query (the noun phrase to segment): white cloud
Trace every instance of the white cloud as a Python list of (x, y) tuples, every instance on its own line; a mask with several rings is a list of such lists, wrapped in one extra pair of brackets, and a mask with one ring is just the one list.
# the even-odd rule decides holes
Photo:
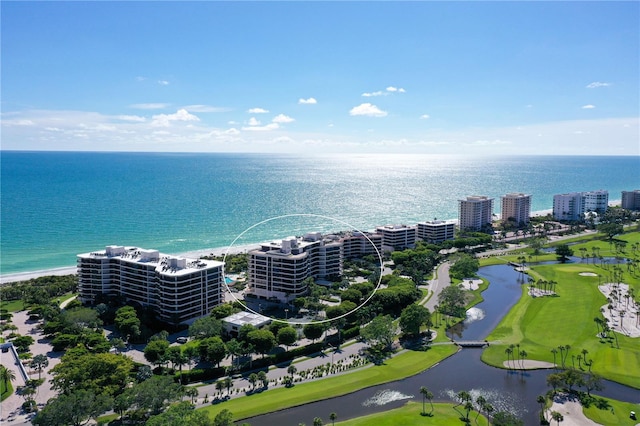
[(279, 128), (279, 124), (275, 123), (270, 123), (264, 126), (256, 126), (242, 127), (242, 130), (247, 131), (269, 131), (274, 130)]
[(272, 122), (275, 123), (289, 123), (294, 121), (296, 120), (292, 118), (283, 114), (280, 114), (273, 118)]
[(181, 107), (182, 108), (192, 112), (208, 113), (209, 112), (227, 112), (232, 110), (231, 108), (223, 107), (218, 107), (206, 105), (198, 104), (193, 105), (189, 105)]
[(430, 115), (426, 114), (424, 114), (420, 116), (420, 119), (429, 119), (430, 117)]
[(585, 87), (591, 89), (602, 87), (606, 87), (611, 86), (611, 83), (605, 82), (592, 82)]
[(366, 92), (361, 95), (361, 96), (366, 97), (372, 97), (384, 95), (385, 93), (381, 91), (377, 91), (375, 92)]
[(162, 109), (166, 108), (171, 104), (165, 103), (141, 103), (137, 104), (133, 104), (129, 106), (130, 108), (147, 110), (158, 109)]
[(253, 114), (268, 113), (269, 111), (265, 109), (261, 108), (252, 108), (248, 110), (247, 111), (247, 112)]
[(165, 80), (158, 80), (158, 84), (165, 86), (170, 84), (169, 81)]
[(405, 89), (403, 88), (398, 88), (394, 86), (389, 86), (383, 91), (381, 90), (373, 92), (368, 92), (362, 93), (362, 95), (360, 96), (367, 97), (387, 96), (393, 93), (406, 93)]
[(376, 106), (370, 103), (363, 103), (351, 109), (348, 113), (352, 116), (363, 116), (382, 117), (386, 116), (387, 112), (381, 110)]
[(36, 124), (34, 121), (27, 119), (18, 119), (14, 120), (8, 119), (10, 120), (2, 120), (2, 124), (8, 126), (32, 126)]
[(198, 117), (194, 115), (189, 113), (186, 109), (179, 109), (176, 113), (172, 114), (159, 114), (152, 117), (153, 120), (151, 124), (155, 126), (168, 127), (171, 123), (177, 121), (182, 122), (201, 121)]
[(123, 121), (136, 122), (142, 122), (146, 121), (146, 118), (141, 116), (133, 115), (119, 115), (114, 118), (116, 118)]
[(311, 97), (307, 99), (300, 98), (298, 102), (298, 104), (317, 104), (317, 100), (315, 98)]
[(597, 108), (594, 105), (588, 104), (581, 107), (583, 109), (592, 109)]
[(248, 122), (249, 125), (252, 126), (258, 126), (262, 123), (254, 117), (251, 117)]
[(510, 141), (495, 139), (497, 140), (477, 140), (471, 143), (467, 143), (464, 145), (473, 146), (486, 146), (501, 145), (505, 145), (512, 144), (512, 142)]

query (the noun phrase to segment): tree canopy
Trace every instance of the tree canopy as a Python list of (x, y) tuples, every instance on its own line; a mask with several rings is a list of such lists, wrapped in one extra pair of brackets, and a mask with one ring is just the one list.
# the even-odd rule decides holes
[(479, 267), (479, 262), (477, 258), (468, 254), (464, 253), (457, 254), (457, 258), (453, 264), (450, 268), (450, 275), (453, 277), (461, 280), (468, 277), (475, 277)]
[(385, 349), (390, 349), (395, 337), (396, 328), (394, 326), (392, 317), (388, 315), (376, 316), (370, 323), (363, 327), (360, 333), (364, 340), (368, 342), (372, 346), (381, 345)]
[(405, 334), (414, 336), (420, 334), (420, 327), (425, 324), (430, 318), (430, 313), (428, 309), (423, 306), (416, 304), (411, 304), (402, 311), (400, 318), (399, 325), (403, 333)]
[(51, 381), (53, 388), (63, 393), (68, 394), (80, 389), (90, 391), (96, 394), (113, 395), (125, 388), (130, 373), (133, 367), (133, 362), (130, 358), (108, 353), (93, 354), (82, 348), (75, 348), (68, 351), (63, 356), (60, 363), (51, 370), (53, 377)]

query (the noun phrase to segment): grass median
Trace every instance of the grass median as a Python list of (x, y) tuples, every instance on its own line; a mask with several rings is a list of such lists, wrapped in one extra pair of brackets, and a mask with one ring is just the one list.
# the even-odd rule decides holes
[(407, 351), (385, 361), (382, 365), (363, 368), (352, 372), (310, 382), (297, 384), (291, 388), (278, 388), (261, 393), (239, 398), (202, 408), (211, 418), (224, 409), (232, 411), (235, 421), (254, 416), (343, 395), (362, 389), (412, 376), (425, 370), (456, 352), (457, 348), (453, 345), (440, 345), (431, 347), (428, 351)]

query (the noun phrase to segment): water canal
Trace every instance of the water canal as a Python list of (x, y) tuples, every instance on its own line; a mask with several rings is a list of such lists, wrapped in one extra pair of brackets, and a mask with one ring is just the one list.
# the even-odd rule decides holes
[[(517, 372), (490, 367), (480, 360), (482, 349), (468, 348), (462, 350), (428, 370), (409, 378), (365, 389), (346, 395), (248, 419), (249, 423), (262, 426), (281, 426), (296, 425), (300, 423), (313, 424), (314, 416), (326, 420), (331, 412), (337, 413), (339, 421), (400, 407), (408, 400), (422, 401), (419, 391), (421, 386), (426, 386), (433, 392), (437, 401), (450, 401), (459, 390), (468, 390), (474, 398), (482, 394), (498, 411), (505, 410), (512, 412), (524, 420), (526, 425), (539, 425), (537, 396), (548, 391), (546, 380), (549, 370), (536, 370)], [(483, 293), (484, 301), (476, 306), (474, 311), (476, 320), (467, 321), (450, 329), (448, 334), (457, 339), (474, 340), (483, 340), (518, 300), (521, 295), (522, 276), (509, 265), (495, 265), (481, 268), (478, 275), (490, 281), (488, 289)], [(598, 394), (615, 399), (632, 402), (640, 402), (640, 391), (614, 382), (604, 381), (605, 389)]]

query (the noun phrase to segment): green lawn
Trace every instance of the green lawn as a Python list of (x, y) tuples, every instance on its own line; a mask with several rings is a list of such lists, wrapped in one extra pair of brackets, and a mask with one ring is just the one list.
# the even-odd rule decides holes
[[(460, 418), (460, 413), (453, 409), (454, 404), (438, 403), (433, 404), (434, 409), (432, 417), (421, 415), (423, 406), (421, 402), (409, 402), (402, 407), (341, 422), (336, 422), (335, 426), (368, 426), (372, 425), (381, 426), (409, 426), (426, 424), (431, 425), (461, 425), (465, 424)], [(469, 416), (472, 424), (481, 426), (489, 424), (484, 416), (479, 416), (476, 424), (475, 419), (478, 412), (472, 411)], [(430, 403), (426, 402), (425, 407), (425, 412), (430, 413), (431, 409)], [(331, 424), (328, 419), (322, 418), (325, 425)], [(462, 413), (466, 413), (459, 407)], [(340, 413), (335, 413), (339, 416)]]
[[(610, 407), (603, 409), (599, 408), (594, 404), (587, 408), (583, 408), (584, 414), (590, 419), (599, 424), (610, 426), (622, 425), (623, 426), (632, 426), (640, 423), (640, 403), (635, 404), (604, 398), (600, 398), (607, 402)], [(636, 411), (636, 421), (630, 418), (630, 411)]]
[(352, 372), (312, 382), (300, 383), (291, 388), (279, 388), (246, 397), (238, 398), (222, 403), (202, 408), (212, 418), (223, 409), (227, 409), (232, 412), (236, 420), (291, 407), (311, 402), (351, 393), (357, 390), (415, 375), (456, 352), (457, 348), (452, 345), (440, 345), (423, 352), (419, 351), (407, 351), (388, 360), (382, 365), (362, 368)]
[(4, 301), (0, 304), (0, 308), (5, 309), (9, 312), (17, 312), (23, 309), (23, 303), (21, 299), (18, 300)]
[[(523, 285), (523, 294), (520, 300), (488, 337), (488, 340), (499, 340), (501, 344), (492, 345), (483, 352), (482, 360), (490, 365), (502, 367), (506, 357), (504, 351), (509, 344), (517, 344), (528, 353), (528, 359), (553, 362), (553, 355), (550, 351), (560, 345), (571, 345), (571, 351), (566, 363), (572, 365), (572, 355), (579, 356), (584, 348), (588, 351), (587, 357), (593, 360), (593, 372), (609, 379), (635, 387), (640, 387), (640, 339), (634, 339), (618, 334), (620, 349), (596, 338), (597, 328), (593, 319), (600, 315), (599, 309), (608, 302), (598, 289), (599, 277), (588, 277), (579, 275), (580, 272), (590, 272), (608, 276), (608, 271), (599, 266), (585, 263), (577, 264), (566, 264), (534, 266), (529, 274), (536, 279), (541, 278), (558, 282), (556, 289), (558, 297), (532, 298), (526, 294), (527, 287)], [(626, 273), (625, 280), (633, 285), (636, 291), (640, 290), (639, 280)], [(575, 366), (579, 368), (579, 362), (575, 360)]]
[(0, 402), (8, 397), (13, 393), (13, 389), (12, 384), (9, 380), (7, 383), (7, 385), (5, 388), (5, 382), (0, 380)]

